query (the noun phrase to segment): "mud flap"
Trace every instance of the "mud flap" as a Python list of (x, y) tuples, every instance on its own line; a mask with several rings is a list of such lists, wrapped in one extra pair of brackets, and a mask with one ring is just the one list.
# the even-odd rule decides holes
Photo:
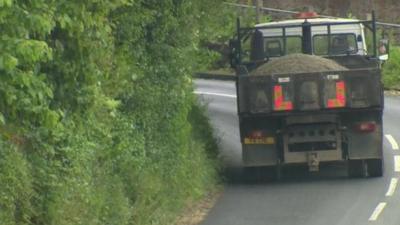
[(320, 164), (319, 162), (318, 153), (314, 152), (311, 152), (307, 154), (308, 166), (310, 172), (318, 172), (319, 170), (319, 164)]

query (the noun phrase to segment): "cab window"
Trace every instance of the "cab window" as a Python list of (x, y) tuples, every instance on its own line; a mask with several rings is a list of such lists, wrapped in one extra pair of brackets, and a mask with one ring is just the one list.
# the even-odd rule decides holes
[(265, 40), (264, 44), (265, 48), (265, 52), (266, 56), (271, 57), (277, 57), (282, 56), (286, 53), (286, 54), (301, 53), (302, 51), (301, 41), (301, 37), (299, 36), (287, 36), (286, 39), (286, 51), (284, 51), (283, 37), (267, 37), (263, 40)]
[(314, 35), (313, 40), (313, 44), (314, 54), (317, 55), (332, 55), (349, 54), (353, 54), (357, 52), (358, 51), (357, 44), (356, 36), (353, 34), (332, 34), (331, 37), (330, 45), (330, 49), (329, 50), (328, 41), (328, 35)]

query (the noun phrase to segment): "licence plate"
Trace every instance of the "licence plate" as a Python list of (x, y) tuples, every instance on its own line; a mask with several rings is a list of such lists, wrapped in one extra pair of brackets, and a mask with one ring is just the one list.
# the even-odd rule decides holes
[(244, 140), (244, 144), (270, 144), (270, 145), (275, 143), (275, 141), (274, 137), (267, 137), (265, 138), (245, 138)]

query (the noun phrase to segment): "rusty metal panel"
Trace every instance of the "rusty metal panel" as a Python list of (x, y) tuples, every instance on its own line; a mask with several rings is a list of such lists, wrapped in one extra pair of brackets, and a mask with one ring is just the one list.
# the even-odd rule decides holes
[(239, 90), (239, 112), (244, 113), (268, 113), (272, 111), (271, 84), (271, 80), (269, 76), (259, 76), (255, 77), (247, 76), (239, 77), (239, 82), (238, 86)]
[(321, 109), (321, 99), (322, 91), (321, 87), (322, 82), (321, 73), (313, 73), (311, 74), (305, 74), (298, 76), (292, 75), (295, 86), (295, 108), (302, 111), (313, 110), (317, 110)]
[(277, 165), (278, 161), (278, 153), (275, 145), (249, 145), (243, 144), (242, 147), (242, 156), (243, 164), (246, 166), (266, 166)]
[[(342, 116), (342, 124), (347, 128), (344, 134), (346, 136), (348, 157), (351, 159), (382, 158), (382, 140), (383, 136), (382, 117), (382, 111), (368, 111), (370, 112), (358, 113), (347, 113)], [(361, 132), (356, 129), (355, 130), (357, 123), (368, 121), (375, 122), (376, 126), (375, 130), (372, 132)]]
[(267, 114), (272, 112), (293, 111), (315, 111), (329, 109), (357, 109), (383, 106), (382, 97), (382, 88), (380, 78), (380, 73), (378, 69), (358, 69), (356, 70), (330, 72), (274, 75), (258, 76), (240, 76), (238, 81), (239, 95), (239, 112), (253, 114)]
[(348, 90), (349, 108), (360, 108), (377, 107), (382, 106), (382, 93), (381, 78), (379, 70), (373, 69), (375, 70), (359, 70), (349, 71), (344, 73), (344, 78), (347, 84)]

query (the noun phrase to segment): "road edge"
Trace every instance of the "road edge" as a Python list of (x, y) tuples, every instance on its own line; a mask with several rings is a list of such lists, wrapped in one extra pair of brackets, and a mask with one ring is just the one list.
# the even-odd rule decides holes
[(204, 195), (204, 197), (198, 200), (194, 201), (188, 203), (186, 209), (184, 209), (182, 214), (178, 218), (174, 225), (199, 225), (205, 220), (209, 213), (223, 194), (224, 188), (222, 185), (217, 185), (217, 187), (213, 190)]
[(197, 72), (192, 76), (195, 78), (207, 79), (222, 80), (232, 81), (236, 80), (236, 76), (232, 74), (220, 74), (216, 73), (202, 72)]

